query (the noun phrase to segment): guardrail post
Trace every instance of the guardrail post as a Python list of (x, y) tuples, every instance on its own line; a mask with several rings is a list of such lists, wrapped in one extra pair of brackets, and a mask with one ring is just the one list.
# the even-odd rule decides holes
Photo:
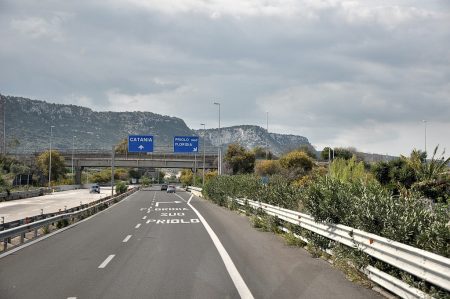
[[(3, 251), (6, 251), (7, 247), (7, 238), (4, 238), (2, 244), (3, 242)], [(6, 229), (4, 227), (4, 216), (2, 216), (1, 219), (1, 223), (2, 225), (1, 230), (2, 230)]]

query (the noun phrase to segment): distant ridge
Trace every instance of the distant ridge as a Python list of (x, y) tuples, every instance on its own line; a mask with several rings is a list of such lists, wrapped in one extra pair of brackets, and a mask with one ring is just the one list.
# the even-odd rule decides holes
[[(55, 149), (72, 149), (72, 137), (75, 136), (75, 149), (109, 149), (130, 134), (153, 134), (155, 138), (155, 144), (166, 147), (170, 150), (173, 136), (194, 135), (205, 136), (206, 145), (218, 146), (218, 129), (198, 130), (191, 130), (182, 119), (148, 112), (97, 112), (89, 108), (73, 105), (57, 104), (20, 97), (0, 95), (1, 100), (6, 102), (6, 131), (7, 151), (15, 153), (41, 151), (49, 148), (50, 126), (54, 125), (52, 142)], [(243, 125), (221, 128), (221, 138), (223, 146), (236, 142), (250, 149), (258, 146), (265, 147), (267, 141), (271, 151), (278, 155), (303, 145), (311, 146), (307, 138), (302, 136), (271, 133), (267, 134), (266, 130), (258, 126)], [(15, 144), (14, 140), (18, 140), (19, 144)]]

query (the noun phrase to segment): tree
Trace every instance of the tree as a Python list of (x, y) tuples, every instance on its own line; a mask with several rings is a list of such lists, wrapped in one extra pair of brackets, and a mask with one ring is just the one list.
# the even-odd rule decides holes
[[(51, 168), (51, 180), (57, 181), (56, 180), (61, 177), (64, 177), (65, 171), (64, 157), (56, 150), (52, 150), (51, 159), (52, 159)], [(44, 175), (47, 179), (49, 174), (49, 169), (50, 151), (47, 151), (40, 154), (37, 158), (36, 162), (39, 169)]]
[(320, 157), (321, 155), (322, 160), (325, 160), (332, 159), (332, 149), (329, 147), (325, 147), (321, 152)]
[(19, 163), (12, 163), (10, 167), (10, 172), (16, 175), (24, 174), (28, 174), (30, 171), (30, 167), (27, 166), (23, 164)]
[(297, 150), (305, 153), (311, 158), (315, 160), (317, 159), (317, 155), (315, 149), (311, 146), (305, 145), (301, 145)]
[(299, 169), (303, 171), (309, 171), (311, 170), (313, 166), (313, 162), (312, 160), (305, 152), (301, 151), (291, 151), (280, 158), (279, 162), (282, 167), (286, 169)]
[(277, 174), (278, 174), (282, 171), (280, 164), (278, 160), (261, 160), (256, 162), (255, 169), (255, 173), (261, 176), (269, 176)]
[(128, 150), (128, 142), (127, 138), (123, 138), (119, 143), (115, 145), (115, 153), (118, 154), (126, 154)]
[(356, 152), (356, 149), (352, 148), (341, 148), (337, 147), (339, 148), (334, 148), (334, 158), (341, 158), (347, 160), (351, 159)]
[(448, 166), (447, 166), (450, 162), (450, 157), (446, 159), (444, 158), (445, 150), (442, 153), (440, 158), (437, 158), (436, 156), (439, 146), (435, 146), (431, 160), (427, 161), (426, 158), (426, 153), (419, 150), (413, 150), (409, 158), (401, 157), (407, 161), (408, 165), (416, 171), (417, 175), (420, 180), (424, 180), (437, 179), (448, 171)]
[(332, 160), (337, 158), (341, 158), (347, 160), (351, 159), (354, 155), (357, 155), (357, 151), (355, 148), (351, 147), (346, 148), (338, 147), (334, 148), (334, 149), (330, 147), (325, 147), (322, 151), (320, 157), (321, 155), (322, 160)]
[(140, 180), (141, 184), (143, 187), (147, 187), (149, 186), (151, 181), (149, 177), (147, 176), (142, 176)]
[(266, 148), (265, 148), (258, 146), (253, 149), (253, 151), (255, 155), (255, 160), (262, 159), (272, 160), (274, 157), (273, 153), (269, 150), (268, 152)]
[(247, 150), (243, 147), (238, 144), (230, 144), (225, 155), (224, 160), (234, 175), (235, 174), (251, 173), (254, 171), (255, 159), (255, 152)]
[(192, 170), (188, 169), (184, 169), (181, 171), (180, 182), (184, 185), (182, 186), (187, 186), (192, 185), (193, 181), (193, 174)]

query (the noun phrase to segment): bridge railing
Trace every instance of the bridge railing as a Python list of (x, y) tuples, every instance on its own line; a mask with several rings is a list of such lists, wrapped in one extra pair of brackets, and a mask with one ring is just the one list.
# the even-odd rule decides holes
[[(446, 290), (450, 292), (450, 259), (424, 250), (420, 249), (367, 232), (344, 225), (318, 222), (310, 215), (260, 202), (247, 199), (228, 199), (234, 201), (240, 205), (255, 210), (259, 210), (263, 211), (269, 215), (274, 216), (284, 221), (301, 227), (334, 241), (359, 250), (377, 259), (409, 273), (430, 283)], [(368, 278), (399, 296), (403, 298), (429, 298), (429, 296), (421, 291), (390, 275), (381, 271), (375, 267), (369, 266), (364, 270)], [(201, 192), (201, 188), (188, 187), (192, 193), (197, 193)], [(300, 236), (296, 236), (306, 242), (309, 241)], [(281, 229), (288, 231), (285, 227)]]

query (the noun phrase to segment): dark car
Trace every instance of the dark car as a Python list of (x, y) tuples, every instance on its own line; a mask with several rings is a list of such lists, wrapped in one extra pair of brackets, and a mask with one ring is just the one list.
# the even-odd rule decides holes
[(100, 186), (96, 184), (95, 184), (93, 185), (92, 185), (90, 189), (90, 193), (100, 193)]
[(168, 185), (166, 184), (162, 184), (161, 187), (161, 191), (164, 191), (168, 189)]

